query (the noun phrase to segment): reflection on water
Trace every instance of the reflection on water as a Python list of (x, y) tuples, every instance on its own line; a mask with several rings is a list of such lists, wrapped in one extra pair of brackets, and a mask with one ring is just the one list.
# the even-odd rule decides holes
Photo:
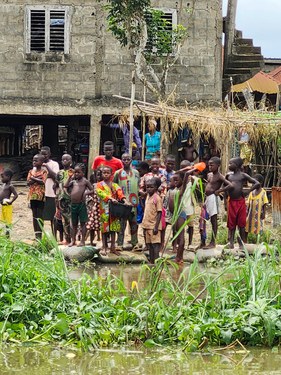
[(274, 375), (280, 374), (280, 366), (281, 354), (275, 353), (268, 349), (253, 349), (246, 355), (240, 352), (236, 353), (228, 352), (221, 354), (200, 353), (184, 355), (180, 350), (145, 350), (141, 348), (134, 350), (107, 350), (90, 353), (83, 353), (72, 350), (63, 350), (47, 347), (14, 347), (9, 346), (1, 348), (0, 357), (0, 371), (1, 375), (19, 374), (24, 375), (51, 375), (61, 374), (65, 375), (78, 374), (127, 375), (146, 375), (183, 374), (234, 375), (255, 374)]

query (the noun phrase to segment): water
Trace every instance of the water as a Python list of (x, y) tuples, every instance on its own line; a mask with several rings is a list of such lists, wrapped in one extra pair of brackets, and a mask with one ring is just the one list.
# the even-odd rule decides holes
[(206, 353), (184, 354), (178, 349), (170, 349), (146, 350), (142, 348), (123, 349), (107, 349), (90, 353), (83, 353), (73, 350), (37, 346), (29, 347), (23, 347), (3, 346), (0, 351), (0, 375), (7, 375), (19, 374), (24, 375), (89, 375), (93, 374), (112, 375), (178, 375), (183, 374), (234, 375), (255, 374), (276, 375), (281, 373), (280, 367), (281, 355), (278, 350), (262, 349), (251, 349), (248, 353), (240, 350), (236, 352), (230, 351), (224, 351), (219, 354)]

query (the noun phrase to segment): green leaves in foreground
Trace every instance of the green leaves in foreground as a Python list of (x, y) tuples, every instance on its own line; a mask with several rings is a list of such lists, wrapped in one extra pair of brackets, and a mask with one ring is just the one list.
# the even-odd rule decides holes
[(79, 281), (70, 281), (61, 254), (57, 252), (51, 256), (35, 248), (19, 243), (13, 243), (0, 236), (0, 340), (22, 343), (55, 342), (64, 345), (72, 344), (86, 349), (117, 344), (143, 343), (147, 347), (162, 345), (180, 344), (187, 350), (196, 350), (203, 340), (212, 345), (226, 345), (238, 338), (242, 344), (253, 345), (278, 345), (281, 334), (280, 268), (277, 255), (272, 251), (269, 257), (264, 258), (258, 253), (251, 259), (248, 255), (244, 263), (234, 262), (214, 275), (200, 271), (196, 262), (190, 266), (188, 275), (181, 275), (178, 280), (174, 281), (171, 274), (173, 268), (168, 260), (159, 260), (154, 268), (143, 266), (139, 276), (146, 279), (145, 289), (138, 288), (139, 281), (135, 281), (131, 290), (127, 289), (121, 279), (109, 276), (103, 279), (97, 274), (92, 278), (85, 274)]

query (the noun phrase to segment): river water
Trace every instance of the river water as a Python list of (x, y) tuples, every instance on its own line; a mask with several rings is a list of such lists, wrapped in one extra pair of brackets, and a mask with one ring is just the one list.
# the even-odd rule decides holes
[(233, 351), (222, 351), (218, 354), (208, 353), (183, 354), (180, 350), (170, 349), (146, 350), (142, 348), (134, 349), (110, 349), (88, 353), (83, 353), (72, 350), (38, 346), (24, 347), (2, 346), (0, 353), (0, 375), (12, 375), (16, 374), (27, 375), (95, 375), (99, 374), (106, 375), (179, 375), (183, 374), (234, 375), (254, 374), (275, 375), (280, 374), (281, 355), (276, 347), (272, 350), (259, 348), (245, 352), (241, 350)]

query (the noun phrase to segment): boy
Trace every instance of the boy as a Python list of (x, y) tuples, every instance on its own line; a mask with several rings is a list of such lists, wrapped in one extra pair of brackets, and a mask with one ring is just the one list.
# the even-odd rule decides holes
[(246, 210), (245, 195), (243, 191), (243, 187), (247, 181), (253, 185), (247, 193), (260, 188), (260, 183), (256, 180), (245, 173), (241, 171), (243, 164), (243, 160), (239, 157), (234, 158), (230, 159), (229, 164), (229, 170), (232, 171), (225, 176), (227, 180), (232, 183), (232, 189), (228, 191), (227, 217), (227, 221), (229, 242), (229, 248), (232, 249), (234, 248), (234, 238), (235, 234), (236, 226), (238, 226), (239, 230), (240, 239), (238, 240), (240, 248), (243, 248), (243, 244), (246, 240), (245, 228), (246, 226)]
[[(220, 193), (228, 191), (232, 188), (232, 184), (219, 172), (219, 168), (221, 164), (220, 158), (216, 157), (212, 157), (208, 163), (209, 168), (209, 172), (207, 176), (207, 184), (205, 190), (205, 194), (206, 196), (200, 216), (200, 221), (202, 224), (201, 242), (200, 246), (206, 249), (215, 247), (216, 243), (217, 230), (218, 230), (217, 216), (219, 212), (219, 206), (218, 197)], [(210, 242), (207, 247), (205, 242), (206, 238), (206, 220), (210, 219), (212, 227), (212, 234)], [(224, 184), (225, 188), (221, 188), (222, 184)]]
[(160, 168), (160, 173), (166, 178), (167, 186), (168, 190), (170, 184), (171, 178), (175, 172), (174, 170), (176, 161), (176, 159), (174, 155), (169, 154), (169, 155), (166, 156), (164, 164), (165, 164), (165, 169)]
[(265, 218), (265, 208), (268, 203), (268, 200), (267, 196), (266, 191), (262, 188), (264, 180), (263, 176), (259, 174), (252, 177), (260, 183), (260, 188), (253, 191), (249, 194), (247, 205), (246, 233), (246, 241), (247, 239), (248, 233), (252, 233), (256, 235), (260, 235), (263, 230), (263, 221)]
[(71, 203), (70, 196), (64, 186), (68, 179), (73, 176), (74, 172), (73, 168), (71, 168), (72, 162), (72, 156), (68, 154), (64, 154), (61, 161), (63, 169), (59, 171), (56, 177), (56, 181), (58, 186), (57, 195), (58, 204), (61, 214), (63, 223), (63, 227), (65, 236), (65, 244), (69, 244), (71, 241), (70, 227), (71, 211)]
[(74, 169), (74, 175), (69, 177), (67, 181), (64, 186), (65, 188), (69, 189), (70, 193), (71, 207), (71, 212), (72, 240), (68, 247), (74, 246), (76, 243), (76, 238), (79, 221), (80, 222), (82, 239), (78, 246), (85, 246), (86, 228), (86, 224), (88, 220), (87, 210), (85, 200), (85, 196), (94, 193), (93, 187), (90, 183), (84, 176), (84, 170), (85, 168), (83, 164), (77, 164)]
[(145, 240), (146, 246), (149, 251), (150, 263), (154, 264), (156, 259), (159, 258), (159, 254), (161, 243), (161, 234), (162, 224), (161, 226), (162, 208), (163, 208), (162, 201), (158, 193), (158, 189), (161, 183), (161, 181), (157, 178), (153, 177), (147, 181), (146, 186), (147, 197), (146, 200), (143, 220), (142, 222), (142, 226), (144, 230)]
[(194, 146), (194, 143), (192, 139), (190, 137), (187, 142), (187, 145), (183, 148), (182, 153), (184, 161), (185, 160), (187, 160), (192, 163), (193, 162), (197, 159), (199, 154), (198, 153)]
[(165, 176), (161, 174), (160, 169), (160, 159), (157, 157), (152, 157), (151, 161), (151, 165), (150, 168), (151, 172), (148, 173), (143, 176), (140, 181), (140, 193), (142, 197), (146, 197), (146, 186), (148, 181), (152, 178), (158, 178), (161, 180), (161, 184), (159, 188), (159, 192), (162, 199), (164, 199), (166, 193), (167, 187), (167, 181)]
[(45, 202), (43, 214), (44, 221), (50, 221), (51, 225), (52, 233), (54, 233), (54, 218), (56, 210), (56, 203), (55, 201), (56, 195), (53, 188), (56, 178), (56, 176), (59, 171), (59, 164), (55, 161), (50, 159), (51, 154), (50, 147), (46, 146), (42, 146), (40, 153), (44, 159), (43, 166), (46, 170), (48, 174), (48, 177), (45, 184)]
[[(5, 223), (6, 227), (6, 235), (9, 239), (10, 235), (9, 227), (12, 223), (12, 217), (13, 209), (12, 204), (18, 197), (18, 195), (14, 187), (11, 183), (11, 179), (13, 175), (12, 171), (8, 169), (5, 169), (1, 174), (1, 179), (3, 184), (2, 189), (0, 192), (0, 200), (2, 207), (2, 214), (1, 221)], [(13, 197), (11, 200), (11, 195), (13, 195)]]
[[(126, 199), (133, 207), (131, 214), (128, 220), (130, 228), (131, 238), (131, 243), (134, 248), (138, 243), (138, 235), (137, 212), (137, 208), (139, 201), (138, 195), (139, 189), (139, 172), (131, 167), (132, 159), (128, 153), (124, 153), (121, 159), (124, 167), (116, 172), (115, 173), (113, 181), (118, 184), (121, 188), (124, 195), (125, 195)], [(122, 247), (124, 242), (124, 238), (127, 221), (126, 219), (121, 219), (121, 230), (118, 234), (117, 242), (118, 246)]]
[(103, 149), (104, 155), (100, 155), (96, 157), (95, 158), (92, 165), (92, 169), (96, 174), (96, 170), (104, 166), (108, 166), (110, 167), (112, 171), (111, 180), (113, 180), (114, 174), (115, 172), (123, 167), (121, 160), (113, 156), (114, 152), (114, 143), (111, 141), (106, 141), (103, 146)]

